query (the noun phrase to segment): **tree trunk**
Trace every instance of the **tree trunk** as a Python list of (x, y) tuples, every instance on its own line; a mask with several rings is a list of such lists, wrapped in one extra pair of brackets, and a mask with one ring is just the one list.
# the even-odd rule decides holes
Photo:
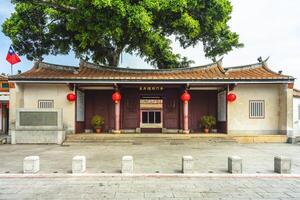
[(123, 52), (123, 48), (125, 47), (117, 47), (117, 49), (112, 53), (108, 56), (107, 60), (110, 67), (118, 67), (121, 53)]
[(110, 67), (118, 67), (119, 64), (120, 54), (114, 53), (116, 54), (111, 55), (108, 59), (108, 63)]

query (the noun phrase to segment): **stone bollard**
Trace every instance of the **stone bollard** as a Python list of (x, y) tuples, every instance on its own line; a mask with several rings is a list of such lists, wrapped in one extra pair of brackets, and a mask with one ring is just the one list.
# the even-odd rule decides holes
[(127, 174), (133, 173), (133, 157), (131, 156), (123, 156), (122, 159), (122, 168), (121, 172)]
[(183, 156), (182, 159), (182, 173), (186, 173), (189, 174), (193, 173), (193, 157), (191, 156)]
[(277, 156), (275, 157), (274, 158), (274, 172), (282, 174), (290, 174), (291, 172), (291, 159), (287, 157), (281, 156)]
[(29, 157), (25, 157), (23, 161), (23, 173), (29, 173), (27, 174), (33, 173), (37, 173), (40, 169), (40, 161), (39, 156), (27, 156)]
[(228, 172), (233, 174), (237, 174), (242, 173), (242, 159), (240, 157), (236, 156), (231, 156), (229, 157), (228, 158)]
[(72, 173), (75, 174), (84, 173), (86, 170), (86, 157), (84, 156), (74, 156), (72, 160)]

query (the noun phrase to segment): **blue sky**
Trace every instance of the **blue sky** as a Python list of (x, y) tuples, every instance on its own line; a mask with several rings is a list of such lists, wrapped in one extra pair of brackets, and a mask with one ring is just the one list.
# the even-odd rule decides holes
[[(275, 71), (283, 70), (284, 74), (292, 75), (298, 79), (300, 78), (300, 0), (290, 0), (286, 1), (278, 0), (231, 0), (233, 7), (232, 19), (229, 24), (234, 32), (235, 30), (240, 36), (240, 40), (244, 43), (245, 47), (240, 49), (236, 49), (224, 56), (223, 63), (224, 67), (243, 65), (249, 64), (257, 62), (257, 58), (261, 56), (264, 58), (270, 56), (268, 63), (269, 67)], [(200, 44), (194, 48), (182, 49), (177, 42), (174, 41), (172, 46), (174, 51), (183, 55), (195, 61), (195, 65), (201, 65), (212, 62), (205, 58), (202, 48)], [(10, 66), (5, 59), (8, 49), (11, 43), (9, 38), (5, 37), (0, 31), (0, 72), (10, 73)], [(138, 57), (126, 54), (123, 55), (121, 67), (142, 68), (151, 68), (151, 66)], [(78, 65), (79, 61), (75, 59), (72, 53), (66, 56), (46, 56), (44, 61), (54, 63), (68, 65)], [(14, 10), (13, 6), (9, 0), (1, 0), (0, 15), (0, 23), (2, 24), (5, 19), (9, 17)], [(32, 67), (32, 62), (28, 61), (22, 56), (22, 62), (14, 66), (14, 73), (18, 70), (25, 71)], [(300, 81), (296, 80), (296, 86), (300, 88)]]

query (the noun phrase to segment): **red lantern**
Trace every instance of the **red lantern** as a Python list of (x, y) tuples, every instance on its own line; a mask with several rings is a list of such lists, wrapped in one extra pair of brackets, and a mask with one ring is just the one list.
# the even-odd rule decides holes
[(236, 99), (236, 95), (233, 93), (229, 93), (227, 96), (227, 100), (230, 102), (234, 102)]
[(117, 91), (113, 93), (112, 96), (112, 100), (116, 103), (118, 103), (121, 99), (121, 94)]
[(68, 93), (67, 96), (67, 100), (71, 102), (75, 101), (76, 99), (76, 95), (73, 93)]
[(181, 95), (181, 100), (185, 103), (187, 103), (190, 99), (191, 98), (190, 94), (186, 91)]

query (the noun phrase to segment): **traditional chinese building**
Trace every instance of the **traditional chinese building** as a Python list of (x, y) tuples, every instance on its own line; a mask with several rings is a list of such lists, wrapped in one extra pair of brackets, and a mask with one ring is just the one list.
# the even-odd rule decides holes
[[(219, 133), (232, 134), (291, 134), (293, 129), (292, 110), (294, 78), (272, 71), (267, 65), (266, 61), (244, 66), (223, 68), (221, 61), (202, 66), (186, 68), (157, 70), (145, 69), (112, 68), (81, 61), (79, 66), (64, 66), (40, 62), (35, 63), (32, 69), (20, 74), (9, 77), (9, 81), (15, 84), (15, 88), (10, 90), (11, 96), (10, 103), (11, 107), (10, 122), (13, 131), (23, 115), (18, 116), (18, 109), (40, 110), (62, 109), (63, 130), (67, 133), (75, 133), (94, 132), (90, 121), (94, 115), (100, 115), (105, 119), (102, 132), (114, 133), (199, 133), (204, 131), (199, 122), (202, 116), (212, 116), (216, 118), (216, 124), (212, 131)], [(25, 120), (29, 124), (36, 124)], [(37, 116), (36, 121), (41, 119)]]
[(9, 107), (9, 85), (7, 76), (1, 75), (0, 76), (0, 133), (2, 134), (6, 134), (8, 131), (8, 121), (9, 111), (8, 113)]
[(300, 136), (300, 90), (296, 89), (294, 89), (293, 98), (294, 96), (293, 101), (293, 125), (294, 131), (293, 135), (299, 139), (297, 139), (299, 142)]

